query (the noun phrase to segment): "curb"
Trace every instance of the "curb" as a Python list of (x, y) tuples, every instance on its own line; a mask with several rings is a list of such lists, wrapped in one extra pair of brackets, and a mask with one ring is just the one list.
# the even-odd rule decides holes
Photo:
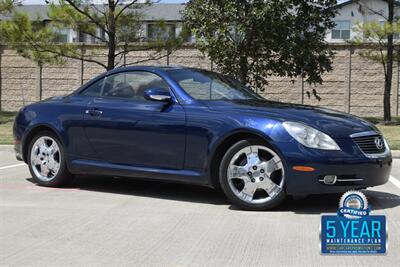
[[(0, 145), (0, 151), (9, 151), (14, 152), (14, 146), (12, 145)], [(396, 159), (400, 159), (400, 150), (392, 150), (391, 153), (392, 153), (392, 157)]]
[(392, 150), (391, 153), (392, 153), (392, 157), (396, 159), (400, 159), (400, 150)]
[(7, 151), (14, 152), (14, 145), (0, 145), (0, 152), (3, 151)]

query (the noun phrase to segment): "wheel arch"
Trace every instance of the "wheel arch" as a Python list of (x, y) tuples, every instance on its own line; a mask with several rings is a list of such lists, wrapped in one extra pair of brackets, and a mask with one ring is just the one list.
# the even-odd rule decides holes
[(208, 174), (209, 184), (214, 188), (220, 188), (219, 179), (219, 167), (222, 159), (228, 149), (234, 144), (242, 140), (249, 139), (258, 139), (263, 142), (270, 147), (279, 154), (281, 154), (277, 149), (271, 142), (271, 138), (264, 133), (243, 129), (230, 133), (219, 140), (214, 147), (212, 151), (211, 156), (208, 163), (209, 168)]
[(65, 147), (64, 141), (63, 139), (57, 130), (52, 126), (48, 124), (38, 124), (31, 128), (26, 134), (23, 140), (22, 145), (22, 154), (24, 162), (27, 163), (28, 157), (27, 158), (29, 146), (33, 138), (40, 132), (45, 131), (49, 131), (56, 135), (56, 136), (63, 146)]

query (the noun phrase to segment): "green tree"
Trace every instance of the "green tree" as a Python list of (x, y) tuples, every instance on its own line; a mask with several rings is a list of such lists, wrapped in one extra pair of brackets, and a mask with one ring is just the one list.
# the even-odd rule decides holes
[[(40, 63), (47, 62), (59, 62), (66, 58), (78, 59), (97, 64), (109, 70), (121, 65), (124, 55), (135, 50), (144, 49), (144, 47), (132, 46), (128, 45), (129, 42), (144, 41), (138, 33), (141, 26), (142, 10), (152, 4), (150, 0), (145, 1), (133, 0), (127, 1), (109, 0), (103, 5), (96, 5), (90, 0), (58, 0), (49, 4), (48, 15), (51, 23), (45, 24), (39, 18), (32, 22), (26, 14), (15, 12), (12, 19), (6, 23), (4, 32), (7, 40), (21, 55), (32, 59)], [(90, 37), (107, 47), (107, 62), (100, 60), (96, 51), (82, 52), (83, 48), (71, 43), (60, 42), (61, 29), (75, 29), (79, 33)], [(166, 55), (165, 51), (169, 54), (183, 42), (183, 37), (172, 37), (156, 40), (152, 40), (147, 43), (146, 49), (155, 51), (148, 60), (162, 57)], [(134, 64), (138, 62), (129, 62), (125, 64)]]
[(363, 57), (378, 62), (382, 65), (384, 73), (384, 96), (383, 100), (384, 112), (384, 120), (386, 123), (391, 121), (391, 102), (390, 104), (393, 72), (393, 62), (395, 57), (394, 42), (394, 35), (400, 35), (400, 25), (397, 18), (394, 15), (394, 11), (398, 4), (398, 1), (392, 0), (384, 0), (387, 4), (387, 13), (382, 10), (375, 10), (362, 1), (357, 1), (360, 7), (364, 12), (368, 12), (380, 17), (383, 22), (374, 21), (361, 24), (362, 23), (357, 24), (353, 31), (360, 34), (355, 39), (355, 43), (359, 44), (366, 43), (373, 43), (378, 47), (378, 51), (374, 50), (361, 51), (359, 54)]
[(15, 12), (12, 17), (11, 20), (5, 21), (0, 25), (0, 34), (8, 45), (16, 50), (19, 55), (32, 60), (39, 65), (42, 65), (46, 63), (55, 64), (60, 64), (64, 62), (64, 58), (57, 53), (53, 53), (50, 47), (48, 52), (46, 47), (57, 38), (57, 34), (49, 27), (44, 27), (43, 22), (39, 19), (31, 21), (27, 14)]
[(3, 14), (11, 11), (16, 1), (14, 0), (0, 0), (0, 14)]
[[(13, 8), (15, 1), (13, 0), (0, 0), (0, 15), (8, 15), (11, 11)], [(3, 43), (5, 38), (4, 39), (2, 28), (3, 30), (3, 23), (0, 19), (0, 45)]]
[(310, 83), (322, 83), (321, 75), (325, 72), (331, 70), (331, 66), (333, 53), (324, 41), (326, 30), (334, 26), (332, 19), (335, 13), (336, 0), (318, 0), (312, 1), (290, 0), (282, 0), (266, 1), (262, 0), (242, 1), (223, 0), (219, 1), (207, 0), (190, 0), (183, 15), (186, 27), (192, 30), (197, 40), (198, 47), (210, 57), (224, 73), (234, 76), (257, 89), (263, 89), (270, 75), (287, 76), (293, 78), (300, 76)]

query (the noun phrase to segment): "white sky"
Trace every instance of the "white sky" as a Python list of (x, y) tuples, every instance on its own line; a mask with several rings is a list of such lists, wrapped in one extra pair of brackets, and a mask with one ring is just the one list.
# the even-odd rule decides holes
[[(45, 4), (45, 1), (43, 0), (23, 0), (22, 3), (25, 4)], [(180, 3), (187, 2), (187, 0), (163, 0), (160, 2), (167, 3)]]
[[(45, 1), (43, 0), (23, 0), (23, 3), (28, 4), (45, 4)], [(187, 0), (163, 0), (160, 2), (167, 3), (181, 3), (189, 1)], [(339, 3), (347, 1), (345, 0), (338, 0)]]

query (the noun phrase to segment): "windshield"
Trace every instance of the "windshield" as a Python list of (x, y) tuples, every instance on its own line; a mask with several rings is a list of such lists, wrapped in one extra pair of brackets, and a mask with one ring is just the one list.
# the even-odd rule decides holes
[(171, 77), (193, 98), (199, 100), (233, 100), (254, 99), (258, 99), (262, 98), (238, 81), (223, 75), (208, 71), (193, 69), (176, 69), (168, 71)]

